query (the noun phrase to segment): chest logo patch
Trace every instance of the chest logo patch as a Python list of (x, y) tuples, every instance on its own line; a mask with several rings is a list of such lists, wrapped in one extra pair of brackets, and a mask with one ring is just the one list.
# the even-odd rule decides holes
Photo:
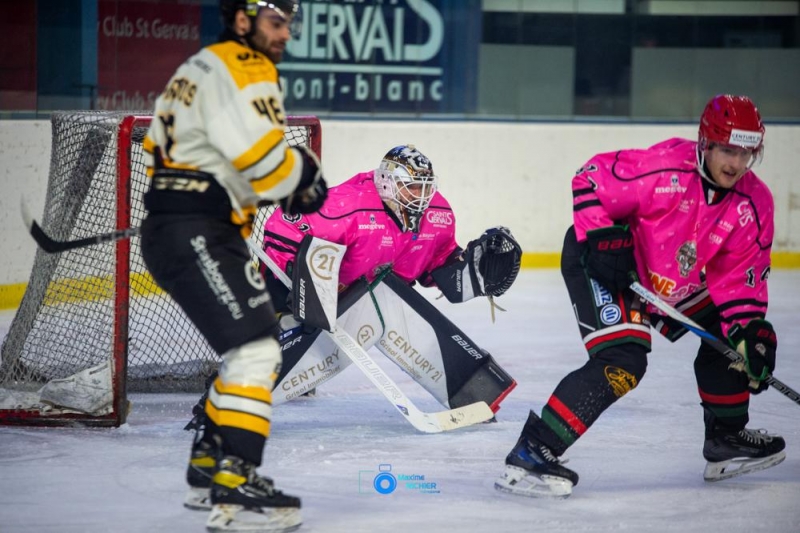
[(682, 277), (688, 277), (689, 273), (694, 269), (697, 261), (697, 246), (695, 241), (686, 241), (679, 249), (676, 255), (676, 260), (679, 266), (679, 272)]

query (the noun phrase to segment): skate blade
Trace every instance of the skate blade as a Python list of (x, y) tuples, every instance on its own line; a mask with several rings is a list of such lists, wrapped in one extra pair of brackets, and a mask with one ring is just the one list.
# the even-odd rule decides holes
[(785, 450), (767, 457), (755, 459), (751, 458), (734, 459), (712, 463), (712, 462), (707, 463), (704, 472), (704, 480), (708, 482), (714, 482), (769, 468), (779, 464), (786, 458)]
[(248, 509), (241, 505), (235, 505), (217, 504), (212, 507), (211, 512), (206, 523), (206, 530), (211, 533), (224, 533), (232, 531), (254, 533), (286, 533), (297, 530), (302, 524), (299, 508), (266, 508)]
[(506, 470), (502, 476), (495, 481), (495, 488), (500, 491), (521, 496), (540, 498), (550, 498), (563, 499), (569, 497), (572, 493), (573, 484), (569, 480), (556, 476), (536, 475), (520, 467), (506, 465)]
[(187, 509), (209, 511), (212, 507), (210, 500), (210, 489), (206, 488), (190, 487), (183, 504)]

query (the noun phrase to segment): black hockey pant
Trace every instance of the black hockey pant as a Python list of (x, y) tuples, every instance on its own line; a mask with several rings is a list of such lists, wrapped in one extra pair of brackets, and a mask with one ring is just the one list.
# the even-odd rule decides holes
[[(221, 355), (248, 343), (269, 337), (277, 337), (278, 328), (274, 310), (262, 276), (252, 264), (249, 253), (237, 226), (228, 221), (199, 215), (152, 214), (143, 222), (141, 247), (144, 260), (155, 281), (173, 298), (217, 353)], [(260, 465), (266, 436), (241, 427), (217, 426), (208, 420), (205, 439), (218, 433), (223, 439), (223, 453), (237, 456)]]
[[(645, 306), (630, 289), (614, 295), (588, 276), (581, 265), (582, 245), (577, 242), (574, 228), (570, 227), (564, 240), (561, 268), (589, 359), (585, 364), (562, 379), (544, 407), (540, 420), (529, 420), (523, 429), (523, 435), (544, 443), (557, 455), (561, 455), (618, 399), (635, 388), (644, 376), (651, 347), (650, 317)], [(730, 360), (702, 342), (693, 365), (702, 403), (716, 415), (716, 423), (735, 429), (743, 428), (747, 422), (749, 396), (745, 374), (728, 369)], [(676, 307), (717, 336), (721, 335), (718, 313), (706, 292), (692, 295)], [(687, 331), (671, 320), (654, 316), (654, 328), (673, 342)]]

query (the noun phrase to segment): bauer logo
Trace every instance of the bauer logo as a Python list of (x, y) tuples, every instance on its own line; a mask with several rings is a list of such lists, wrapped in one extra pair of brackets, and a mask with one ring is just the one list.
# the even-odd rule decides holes
[(372, 494), (387, 495), (408, 492), (427, 494), (437, 494), (441, 492), (439, 484), (428, 476), (418, 473), (402, 473), (394, 470), (391, 464), (384, 463), (378, 465), (377, 470), (359, 470), (359, 494)]

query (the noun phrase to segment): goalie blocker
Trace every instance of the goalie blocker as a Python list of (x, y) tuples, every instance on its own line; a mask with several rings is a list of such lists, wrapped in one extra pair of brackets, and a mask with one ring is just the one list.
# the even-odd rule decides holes
[[(366, 350), (374, 346), (428, 391), (444, 406), (455, 408), (484, 400), (496, 413), (500, 403), (516, 384), (487, 351), (477, 346), (467, 335), (451, 322), (412, 287), (392, 273), (388, 273), (371, 284), (362, 279), (352, 285), (339, 296), (337, 309), (338, 323)], [(350, 364), (350, 360), (340, 355), (332, 340), (318, 329), (331, 321), (312, 321), (316, 324), (298, 323), (281, 333), (280, 340), (283, 352), (283, 363), (273, 395), (273, 402), (280, 403), (300, 396), (336, 375)], [(309, 261), (305, 253), (311, 246), (301, 246), (293, 273), (295, 288), (301, 284), (315, 289), (306, 291), (304, 305), (307, 317), (309, 309), (329, 309), (332, 301), (329, 297), (320, 302), (312, 298), (318, 294), (329, 294), (329, 289), (320, 286), (320, 279), (306, 266), (326, 263), (322, 261)], [(293, 315), (299, 319), (297, 293), (292, 298)], [(337, 276), (330, 276), (328, 283), (334, 284)], [(313, 313), (320, 318), (330, 312)], [(473, 249), (481, 247), (479, 238)], [(461, 264), (473, 264), (470, 260)], [(484, 242), (497, 239), (492, 237)]]

